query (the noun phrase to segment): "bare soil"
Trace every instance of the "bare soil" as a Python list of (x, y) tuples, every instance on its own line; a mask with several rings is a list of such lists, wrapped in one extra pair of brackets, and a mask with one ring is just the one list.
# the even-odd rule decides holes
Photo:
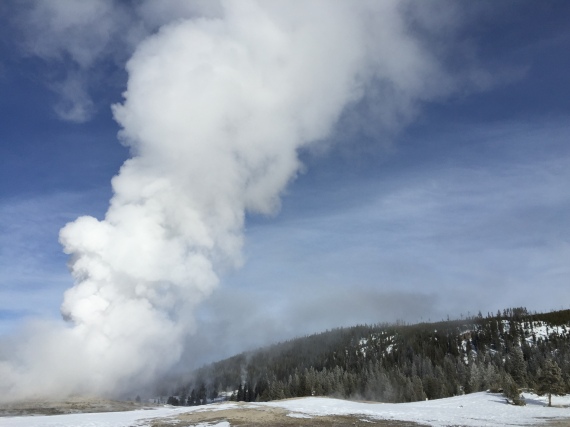
[(73, 397), (62, 400), (33, 400), (19, 401), (7, 403), (0, 403), (0, 417), (7, 416), (42, 415), (53, 415), (77, 413), (119, 412), (137, 409), (143, 409), (144, 405), (138, 404), (134, 402), (109, 400), (98, 398)]
[(206, 423), (211, 424), (226, 421), (233, 427), (302, 427), (306, 426), (327, 427), (342, 427), (346, 426), (359, 427), (420, 427), (426, 425), (410, 422), (391, 420), (383, 420), (369, 419), (362, 416), (317, 416), (309, 418), (300, 418), (289, 416), (289, 411), (283, 409), (262, 406), (252, 407), (248, 404), (239, 404), (239, 408), (216, 410), (211, 406), (199, 411), (179, 415), (173, 420), (153, 420), (151, 427), (188, 427)]
[(570, 418), (566, 418), (568, 419), (562, 419), (550, 420), (549, 422), (545, 422), (545, 424), (541, 424), (541, 427), (569, 427), (570, 425)]

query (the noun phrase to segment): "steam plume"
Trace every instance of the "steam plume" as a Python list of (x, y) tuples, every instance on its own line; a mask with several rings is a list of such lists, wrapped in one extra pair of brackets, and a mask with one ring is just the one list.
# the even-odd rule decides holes
[(19, 398), (28, 393), (118, 393), (147, 383), (176, 364), (183, 350), (183, 344), (194, 329), (193, 309), (216, 288), (221, 271), (240, 266), (245, 214), (273, 212), (279, 207), (279, 195), (300, 169), (298, 149), (328, 137), (346, 107), (355, 104), (373, 83), (377, 89), (377, 119), (387, 127), (412, 117), (417, 102), (448, 92), (453, 84), (439, 85), (443, 75), (437, 63), (408, 32), (399, 3), (334, 1), (288, 2), (224, 2), (222, 19), (190, 19), (171, 23), (139, 44), (127, 67), (129, 78), (123, 104), (113, 106), (114, 117), (121, 126), (120, 140), (131, 148), (133, 154), (113, 180), (114, 195), (104, 220), (83, 216), (61, 230), (60, 240), (69, 258), (75, 286), (66, 292), (61, 310), (69, 326), (33, 325), (26, 341), (15, 343), (16, 358), (6, 358), (0, 367), (0, 394)]

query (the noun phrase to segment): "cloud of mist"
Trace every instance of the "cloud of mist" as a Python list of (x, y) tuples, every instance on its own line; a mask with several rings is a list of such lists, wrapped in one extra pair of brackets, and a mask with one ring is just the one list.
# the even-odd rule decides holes
[[(121, 126), (120, 140), (133, 152), (112, 182), (114, 194), (104, 220), (83, 216), (61, 229), (60, 240), (70, 259), (69, 266), (76, 284), (66, 292), (61, 309), (67, 325), (35, 323), (0, 361), (0, 395), (15, 398), (36, 395), (83, 393), (111, 394), (127, 392), (151, 382), (177, 364), (195, 327), (194, 309), (213, 292), (225, 270), (241, 266), (246, 214), (274, 214), (279, 208), (281, 194), (302, 167), (297, 151), (329, 138), (344, 111), (359, 102), (373, 86), (378, 107), (374, 109), (379, 125), (396, 127), (414, 115), (419, 103), (448, 94), (458, 86), (410, 29), (400, 2), (356, 2), (344, 1), (273, 2), (223, 2), (220, 17), (204, 12), (205, 17), (173, 20), (139, 43), (127, 64), (128, 84), (123, 103), (113, 106), (114, 117)], [(85, 11), (72, 17), (74, 29), (79, 16), (90, 16), (86, 30), (94, 39), (82, 38), (88, 44), (67, 52), (80, 67), (87, 67), (110, 45), (112, 30), (89, 31), (98, 16), (105, 23), (121, 18), (108, 18), (108, 2), (89, 3), (97, 13)], [(48, 55), (58, 49), (39, 46), (38, 54)], [(64, 27), (61, 37), (71, 35)]]
[[(26, 0), (16, 7), (8, 5), (6, 11), (14, 16), (15, 30), (23, 54), (43, 58), (50, 66), (44, 77), (47, 85), (58, 97), (54, 105), (55, 113), (63, 120), (78, 123), (86, 122), (92, 119), (98, 108), (93, 99), (99, 85), (119, 85), (105, 77), (105, 71), (114, 66), (119, 68), (132, 53), (139, 42), (169, 22), (199, 16), (209, 17), (216, 16), (221, 12), (221, 5), (215, 0), (209, 1), (164, 0), (160, 2), (149, 0), (130, 2), (115, 0), (92, 0), (85, 2), (70, 0)], [(65, 69), (61, 69), (60, 62), (66, 62)]]

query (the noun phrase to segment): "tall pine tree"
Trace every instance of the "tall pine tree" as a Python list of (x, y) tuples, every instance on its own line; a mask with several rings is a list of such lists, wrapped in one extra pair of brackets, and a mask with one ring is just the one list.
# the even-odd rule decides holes
[(551, 401), (552, 394), (560, 396), (565, 394), (565, 389), (561, 371), (556, 362), (551, 359), (546, 359), (545, 363), (541, 370), (541, 372), (537, 379), (536, 393), (541, 396), (547, 394), (548, 396), (548, 407), (552, 406)]

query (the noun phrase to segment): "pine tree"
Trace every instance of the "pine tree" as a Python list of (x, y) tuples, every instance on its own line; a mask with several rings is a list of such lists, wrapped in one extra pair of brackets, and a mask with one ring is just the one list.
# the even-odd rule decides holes
[(506, 398), (511, 401), (514, 405), (521, 406), (526, 405), (526, 401), (520, 392), (520, 390), (517, 385), (513, 378), (507, 372), (503, 379), (503, 393)]
[(193, 406), (197, 404), (196, 400), (197, 400), (196, 392), (195, 389), (192, 389), (190, 396), (188, 399), (188, 406)]
[(174, 396), (169, 396), (167, 402), (168, 405), (177, 406), (181, 405), (180, 404), (179, 399)]
[(551, 407), (551, 400), (552, 394), (560, 396), (565, 394), (565, 389), (561, 371), (557, 363), (551, 359), (547, 359), (537, 379), (536, 393), (541, 396), (547, 394), (548, 396), (548, 406)]
[(237, 401), (244, 401), (244, 390), (242, 385), (240, 382), (237, 394)]
[[(526, 387), (527, 377), (527, 369), (526, 364), (523, 353), (519, 346), (514, 347), (510, 358), (511, 376), (518, 386), (522, 387)], [(512, 329), (515, 330), (514, 326)]]
[(469, 386), (468, 391), (471, 392), (477, 392), (482, 390), (483, 376), (479, 364), (476, 360), (472, 359), (470, 365), (469, 364), (470, 370)]
[(206, 387), (204, 383), (202, 383), (199, 389), (197, 399), (198, 397), (199, 404), (203, 405), (207, 404), (207, 392)]

